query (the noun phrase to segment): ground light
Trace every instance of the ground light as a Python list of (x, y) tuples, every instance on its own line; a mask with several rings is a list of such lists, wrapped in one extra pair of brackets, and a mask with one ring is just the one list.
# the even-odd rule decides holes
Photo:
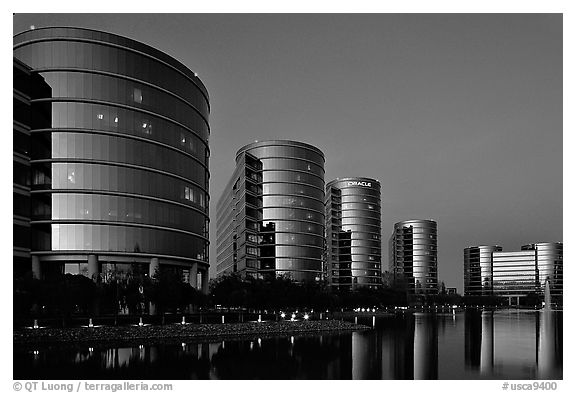
[(291, 321), (295, 321), (296, 314), (293, 313), (291, 316)]
[(309, 319), (309, 315), (307, 313), (304, 315), (304, 319), (307, 320)]
[(282, 313), (280, 314), (283, 319), (284, 319), (286, 315), (284, 312), (280, 312)]

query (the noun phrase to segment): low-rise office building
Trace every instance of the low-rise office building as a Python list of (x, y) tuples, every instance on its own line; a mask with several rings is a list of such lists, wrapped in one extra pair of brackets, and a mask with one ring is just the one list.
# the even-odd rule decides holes
[(475, 246), (464, 249), (464, 290), (466, 296), (496, 296), (508, 298), (510, 303), (519, 304), (521, 298), (531, 295), (545, 296), (547, 286), (550, 292), (552, 302), (558, 304), (562, 303), (563, 282), (562, 243), (535, 243), (522, 246), (520, 251), (503, 251), (501, 246)]

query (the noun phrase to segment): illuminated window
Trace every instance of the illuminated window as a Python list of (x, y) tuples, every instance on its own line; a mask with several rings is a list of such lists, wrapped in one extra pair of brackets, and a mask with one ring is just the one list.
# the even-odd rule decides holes
[(149, 135), (152, 134), (152, 124), (145, 120), (145, 121), (142, 122), (142, 128), (144, 133)]
[(105, 117), (104, 116), (103, 114), (97, 114), (97, 119), (101, 120)]
[(133, 98), (134, 102), (139, 103), (141, 104), (143, 100), (142, 91), (139, 89), (135, 88), (133, 94)]
[(67, 176), (68, 183), (69, 182), (73, 184), (75, 184), (75, 171), (70, 171)]

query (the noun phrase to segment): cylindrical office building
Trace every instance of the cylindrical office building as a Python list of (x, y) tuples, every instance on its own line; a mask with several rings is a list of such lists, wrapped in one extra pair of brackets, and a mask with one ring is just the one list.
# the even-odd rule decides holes
[(522, 250), (536, 250), (536, 257), (538, 280), (537, 289), (540, 293), (544, 294), (547, 280), (549, 282), (550, 292), (551, 296), (561, 296), (563, 292), (563, 243), (559, 242), (543, 242), (528, 244), (521, 247)]
[(326, 226), (327, 250), (326, 273), (329, 284), (335, 288), (344, 289), (355, 289), (360, 286), (374, 288), (381, 286), (381, 228), (380, 205), (380, 183), (374, 179), (362, 177), (336, 179), (328, 183), (326, 187)]
[(492, 268), (492, 253), (496, 251), (502, 251), (502, 247), (498, 246), (491, 246), (481, 245), (469, 247), (464, 249), (464, 294), (467, 296), (491, 296), (493, 287), (492, 282), (493, 275)]
[(78, 28), (41, 28), (20, 33), (14, 37), (14, 56), (27, 64), (51, 86), (52, 97), (44, 100), (52, 106), (52, 122), (50, 127), (32, 127), (32, 264), (45, 276), (54, 272), (105, 276), (109, 273), (137, 268), (152, 275), (158, 267), (169, 266), (180, 270), (192, 285), (207, 290), (208, 264), (208, 168), (209, 102), (207, 90), (195, 73), (173, 58), (149, 46), (114, 34)]
[(438, 290), (437, 267), (437, 223), (432, 220), (407, 220), (399, 222), (394, 225), (394, 232), (392, 242), (393, 249), (391, 254), (393, 258), (392, 264), (394, 273), (394, 279), (396, 283), (406, 288), (409, 293), (418, 294), (436, 294)]
[(251, 143), (241, 148), (237, 153), (237, 157), (244, 153), (252, 155), (261, 162), (262, 186), (262, 219), (259, 230), (261, 238), (258, 245), (259, 255), (258, 271), (262, 276), (271, 275), (284, 275), (298, 281), (320, 280), (322, 272), (324, 234), (324, 154), (318, 148), (302, 142), (278, 140)]

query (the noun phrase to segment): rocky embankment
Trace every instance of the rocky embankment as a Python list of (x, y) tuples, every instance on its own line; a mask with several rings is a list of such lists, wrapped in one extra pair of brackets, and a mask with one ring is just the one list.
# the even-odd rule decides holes
[(200, 340), (250, 336), (264, 336), (294, 334), (311, 334), (332, 331), (350, 331), (368, 329), (366, 326), (338, 320), (323, 320), (319, 321), (310, 321), (254, 322), (223, 324), (184, 324), (129, 326), (107, 326), (72, 328), (47, 328), (15, 330), (13, 334), (13, 341), (15, 346), (23, 346), (43, 344), (100, 343), (117, 343), (140, 342), (147, 343), (192, 340)]

